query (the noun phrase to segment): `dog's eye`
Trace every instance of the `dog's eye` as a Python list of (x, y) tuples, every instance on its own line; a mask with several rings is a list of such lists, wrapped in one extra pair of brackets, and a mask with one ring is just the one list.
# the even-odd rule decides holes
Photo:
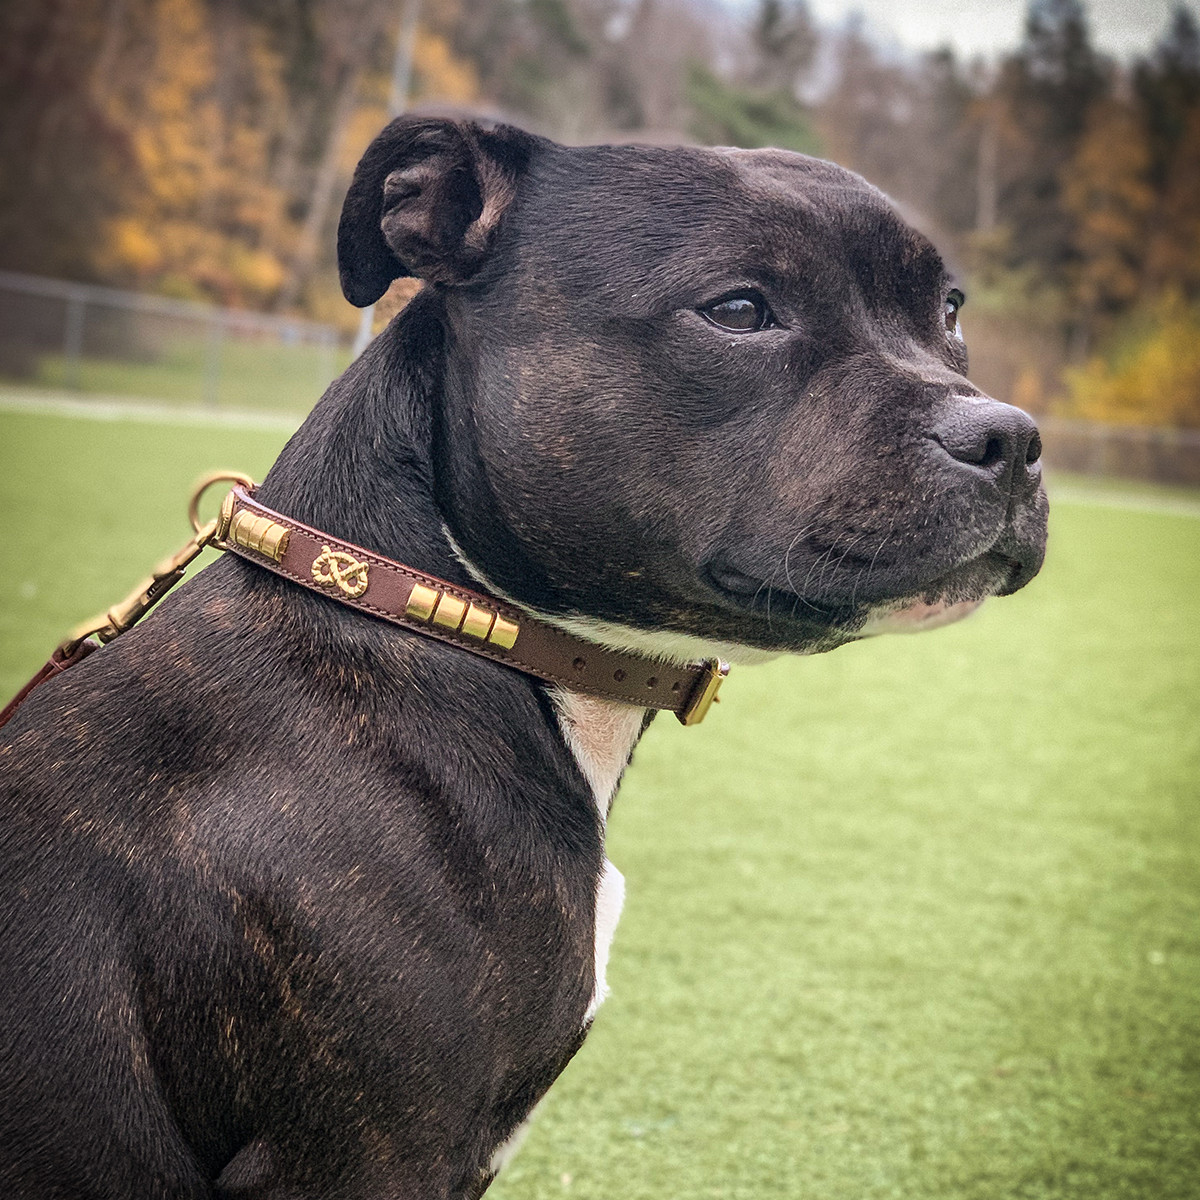
[(959, 310), (965, 302), (965, 295), (959, 289), (953, 289), (949, 292), (945, 303), (944, 314), (945, 326), (948, 332), (955, 334), (958, 329), (958, 314)]
[(728, 331), (743, 333), (756, 332), (775, 326), (776, 321), (764, 297), (756, 291), (744, 291), (724, 298), (702, 307), (698, 311), (709, 322)]

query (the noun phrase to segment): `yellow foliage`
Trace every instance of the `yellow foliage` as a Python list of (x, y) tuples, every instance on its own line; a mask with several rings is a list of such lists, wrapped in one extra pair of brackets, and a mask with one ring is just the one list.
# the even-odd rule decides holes
[(1064, 378), (1069, 394), (1062, 410), (1068, 415), (1110, 423), (1200, 428), (1200, 309), (1188, 306), (1176, 297), (1161, 302), (1143, 328), (1127, 335), (1122, 346), (1110, 360), (1096, 356), (1083, 367), (1065, 370)]
[(458, 104), (467, 104), (475, 100), (479, 93), (479, 84), (474, 65), (454, 56), (448, 41), (443, 37), (418, 26), (414, 47), (413, 62), (419, 96), (426, 100), (436, 99)]
[[(445, 38), (418, 25), (413, 46), (413, 95), (407, 98), (408, 103), (442, 102), (467, 106), (479, 96), (479, 83), (473, 64), (455, 57), (449, 43)], [(388, 97), (391, 79), (380, 75), (369, 79), (363, 87), (368, 97), (354, 112), (339, 150), (339, 166), (343, 173), (349, 174), (373, 138), (388, 121)]]
[(156, 241), (134, 216), (121, 216), (110, 220), (107, 224), (108, 243), (106, 248), (109, 261), (120, 270), (123, 266), (141, 274), (147, 274), (156, 270), (161, 264), (162, 258), (159, 245)]
[(385, 102), (376, 102), (360, 105), (354, 112), (350, 119), (338, 152), (338, 166), (343, 175), (348, 176), (373, 138), (388, 122), (388, 112)]
[[(302, 213), (326, 210), (320, 153), (306, 139), (325, 136), (344, 177), (386, 119), (390, 73), (355, 60), (341, 65), (359, 103), (349, 123), (324, 131), (319, 106), (333, 96), (312, 95), (318, 113), (296, 114), (284, 44), (264, 21), (237, 18), (206, 0), (123, 0), (113, 27), (121, 32), (116, 67), (97, 76), (93, 99), (122, 138), (126, 161), (114, 203), (117, 213), (102, 224), (103, 236), (94, 250), (94, 269), (116, 282), (201, 296), (224, 303), (263, 308), (279, 302), (299, 268)], [(418, 25), (413, 47), (413, 99), (468, 104), (479, 95), (474, 65), (455, 56), (445, 36)]]
[[(96, 254), (103, 273), (147, 286), (179, 290), (180, 280), (210, 299), (262, 306), (278, 290), (285, 273), (281, 253), (272, 245), (287, 233), (286, 197), (269, 182), (269, 131), (240, 112), (227, 119), (216, 99), (217, 63), (208, 5), (202, 0), (146, 0), (138, 22), (139, 37), (119, 81), (103, 101), (115, 123), (126, 131), (132, 158), (122, 212), (106, 224), (107, 238)], [(248, 47), (259, 107), (278, 114), (287, 107), (282, 63), (258, 37)]]
[(198, 204), (215, 181), (214, 147), (220, 142), (220, 117), (209, 93), (214, 79), (213, 47), (205, 10), (199, 0), (157, 0), (152, 11), (155, 25), (149, 69), (140, 80), (133, 96), (124, 96), (122, 120), (130, 129), (148, 203), (179, 211)]

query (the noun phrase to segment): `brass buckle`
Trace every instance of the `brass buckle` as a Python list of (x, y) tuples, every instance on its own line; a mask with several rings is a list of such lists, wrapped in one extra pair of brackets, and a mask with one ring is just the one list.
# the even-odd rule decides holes
[(718, 692), (730, 669), (729, 664), (713, 657), (704, 663), (704, 671), (694, 687), (685, 707), (677, 716), (683, 726), (692, 726), (698, 724), (703, 720), (712, 704), (718, 700)]
[(198, 507), (201, 494), (216, 481), (231, 480), (253, 488), (253, 481), (243, 474), (235, 472), (213, 472), (198, 481), (189, 504), (188, 516), (196, 532), (178, 551), (160, 561), (148, 577), (144, 579), (121, 601), (104, 612), (78, 625), (59, 646), (64, 656), (73, 653), (83, 641), (94, 635), (104, 645), (131, 627), (173, 587), (183, 579), (187, 567), (216, 536), (222, 519), (215, 518), (202, 525), (199, 521)]

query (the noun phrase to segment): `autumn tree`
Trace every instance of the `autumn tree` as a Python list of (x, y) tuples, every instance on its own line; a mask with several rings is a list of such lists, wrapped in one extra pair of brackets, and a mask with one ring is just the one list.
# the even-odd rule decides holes
[(853, 21), (838, 35), (834, 48), (836, 75), (834, 86), (824, 97), (817, 110), (817, 126), (829, 157), (846, 166), (867, 174), (883, 188), (894, 191), (904, 152), (895, 135), (896, 116), (907, 108), (907, 80), (902, 64), (884, 62), (864, 33), (859, 22)]
[(47, 0), (34, 4), (10, 3), (0, 5), (0, 184), (0, 267), (87, 280), (103, 278), (91, 249), (104, 239), (105, 224), (122, 209), (123, 185), (133, 159), (129, 136), (96, 95), (95, 85), (108, 77), (105, 10), (99, 3), (74, 0)]
[(1072, 254), (1067, 281), (1075, 305), (1082, 311), (1079, 320), (1119, 314), (1135, 302), (1142, 287), (1148, 218), (1155, 198), (1149, 182), (1150, 154), (1144, 128), (1132, 106), (1116, 98), (1108, 98), (1094, 105), (1074, 156), (1064, 165), (1060, 189), (1060, 209), (1072, 222), (1071, 246)]
[(816, 108), (816, 123), (830, 157), (861, 173), (902, 203), (912, 216), (952, 244), (974, 226), (977, 209), (975, 183), (978, 166), (979, 132), (975, 115), (981, 84), (948, 48), (907, 60), (884, 57), (854, 24), (838, 40), (836, 84)]

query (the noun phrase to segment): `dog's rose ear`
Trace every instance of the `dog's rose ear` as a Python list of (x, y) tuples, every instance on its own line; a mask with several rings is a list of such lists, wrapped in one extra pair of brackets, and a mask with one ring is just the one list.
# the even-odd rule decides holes
[(518, 177), (527, 163), (534, 138), (506, 125), (489, 130), (472, 122), (400, 116), (374, 139), (358, 164), (342, 210), (338, 232), (338, 261), (341, 286), (348, 301), (362, 308), (379, 300), (394, 278), (407, 275), (450, 284), (467, 281), (484, 261), (502, 216), (515, 195)]

